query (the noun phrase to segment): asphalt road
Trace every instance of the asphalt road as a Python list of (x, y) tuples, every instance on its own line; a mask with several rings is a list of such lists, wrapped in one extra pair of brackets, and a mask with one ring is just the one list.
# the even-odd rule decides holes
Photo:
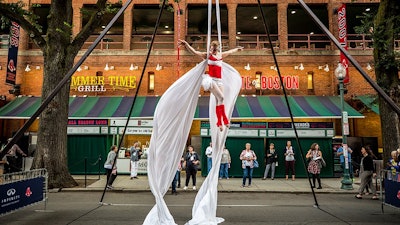
[[(321, 194), (317, 196), (319, 208), (314, 206), (315, 202), (312, 194), (232, 192), (234, 193), (219, 193), (217, 216), (225, 219), (224, 225), (260, 225), (271, 224), (278, 225), (333, 224), (356, 224), (363, 225), (400, 224), (400, 209), (384, 206), (385, 214), (381, 214), (381, 201), (366, 199), (358, 200), (351, 194)], [(47, 204), (41, 203), (34, 206), (30, 206), (8, 215), (0, 217), (0, 224), (17, 225), (46, 225), (71, 224), (75, 225), (86, 224), (105, 224), (110, 225), (141, 224), (154, 203), (154, 198), (150, 192), (138, 192), (134, 193), (124, 192), (107, 192), (103, 200), (103, 204), (99, 204), (102, 192), (64, 192), (50, 193)], [(168, 194), (164, 197), (177, 224), (182, 225), (191, 219), (191, 211), (196, 192), (180, 192), (177, 196)]]

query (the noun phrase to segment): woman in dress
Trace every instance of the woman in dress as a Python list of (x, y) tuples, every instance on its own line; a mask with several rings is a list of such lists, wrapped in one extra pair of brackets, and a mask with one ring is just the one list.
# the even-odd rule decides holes
[(309, 151), (307, 152), (306, 157), (309, 161), (308, 168), (307, 167), (308, 172), (312, 174), (313, 184), (312, 188), (313, 187), (314, 189), (316, 185), (315, 181), (317, 178), (318, 184), (317, 190), (318, 189), (322, 189), (321, 183), (320, 176), (321, 165), (322, 153), (319, 148), (319, 146), (317, 143), (313, 143), (311, 146)]
[[(230, 123), (227, 117), (225, 112), (224, 99), (224, 92), (222, 80), (222, 59), (226, 57), (230, 54), (234, 53), (243, 49), (243, 47), (238, 47), (227, 51), (221, 52), (220, 47), (220, 43), (217, 41), (212, 41), (210, 45), (210, 51), (207, 55), (207, 52), (201, 52), (196, 50), (192, 47), (184, 40), (179, 40), (179, 45), (184, 45), (190, 53), (200, 56), (203, 59), (207, 59), (208, 67), (208, 76), (203, 77), (203, 86), (206, 91), (210, 91), (216, 98), (216, 107), (217, 125), (221, 132), (223, 129), (222, 124), (222, 120), (225, 126), (229, 128)], [(208, 54), (208, 59), (206, 58)]]

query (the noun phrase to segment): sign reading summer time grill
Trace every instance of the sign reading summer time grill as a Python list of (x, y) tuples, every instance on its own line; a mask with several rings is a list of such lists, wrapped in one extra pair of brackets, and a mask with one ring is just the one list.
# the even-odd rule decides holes
[(106, 86), (111, 88), (112, 90), (119, 89), (128, 91), (132, 89), (136, 88), (136, 76), (107, 76), (109, 77), (101, 76), (73, 76), (71, 83), (71, 88), (79, 92), (106, 92), (107, 90)]
[[(259, 79), (255, 79), (249, 76), (243, 76), (242, 79), (242, 89), (253, 89), (257, 86), (261, 88), (259, 89), (280, 90), (281, 88), (281, 83), (279, 77), (280, 76), (260, 76), (260, 78)], [(282, 79), (286, 89), (299, 89), (299, 77), (297, 76), (283, 76)]]

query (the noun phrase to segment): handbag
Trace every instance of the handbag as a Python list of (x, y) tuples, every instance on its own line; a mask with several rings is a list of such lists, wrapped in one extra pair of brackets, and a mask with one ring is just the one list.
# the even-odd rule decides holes
[(114, 168), (111, 173), (114, 175), (117, 175), (117, 168)]
[(258, 168), (259, 166), (259, 164), (257, 160), (254, 160), (253, 163), (254, 168)]

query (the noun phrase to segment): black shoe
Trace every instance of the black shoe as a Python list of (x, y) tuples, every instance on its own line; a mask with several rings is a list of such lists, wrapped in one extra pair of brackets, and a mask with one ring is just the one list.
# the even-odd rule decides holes
[(316, 188), (318, 189), (322, 189), (322, 187), (320, 186), (318, 187)]
[(181, 187), (180, 183), (177, 187), (177, 188), (181, 188)]

